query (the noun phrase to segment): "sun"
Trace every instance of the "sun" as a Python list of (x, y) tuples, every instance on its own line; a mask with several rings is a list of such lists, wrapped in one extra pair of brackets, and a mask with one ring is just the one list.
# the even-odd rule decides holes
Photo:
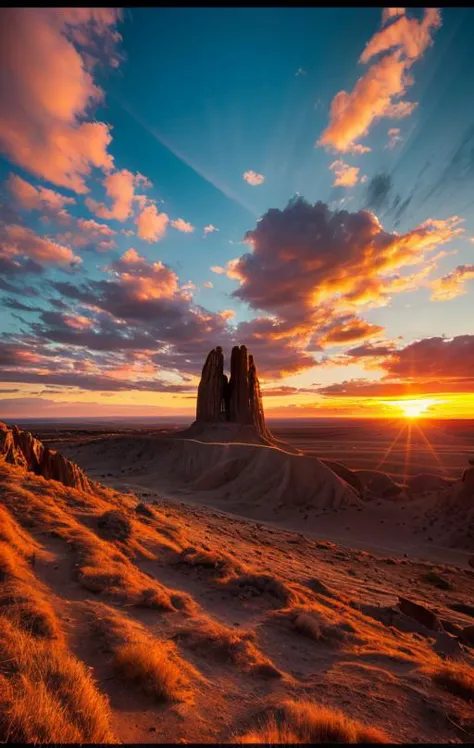
[(431, 406), (440, 402), (439, 400), (428, 398), (424, 399), (411, 399), (388, 402), (389, 405), (399, 408), (402, 412), (404, 417), (408, 419), (415, 419), (423, 415)]

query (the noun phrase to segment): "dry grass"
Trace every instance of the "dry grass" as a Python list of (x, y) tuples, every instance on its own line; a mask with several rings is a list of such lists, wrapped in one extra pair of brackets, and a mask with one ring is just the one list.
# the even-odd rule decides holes
[(441, 665), (438, 669), (430, 671), (431, 676), (434, 683), (448, 692), (453, 695), (458, 696), (466, 701), (474, 701), (474, 669), (465, 663), (447, 662)]
[[(84, 493), (55, 482), (53, 487), (41, 477), (23, 473), (17, 468), (9, 466), (10, 471), (0, 464), (0, 477), (3, 489), (2, 499), (20, 523), (26, 515), (37, 524), (38, 530), (47, 530), (70, 545), (76, 556), (76, 568), (77, 578), (81, 585), (91, 592), (107, 595), (133, 605), (167, 611), (180, 610), (193, 610), (195, 606), (190, 596), (168, 588), (144, 574), (131, 560), (137, 553), (153, 560), (155, 555), (143, 547), (139, 541), (131, 537), (118, 548), (115, 541), (109, 542), (99, 537), (81, 522), (85, 503), (91, 520), (104, 515), (111, 516), (110, 492), (104, 489), (98, 496)], [(127, 515), (126, 520), (132, 523), (133, 535), (163, 548), (180, 551), (181, 547), (166, 537), (157, 529), (150, 528), (136, 519), (130, 521)], [(117, 499), (120, 511), (111, 512), (123, 516), (132, 509), (132, 497), (122, 496)], [(77, 503), (81, 504), (81, 516), (77, 518), (74, 510)], [(172, 533), (172, 528), (163, 520), (167, 532)], [(157, 526), (162, 521), (157, 519)]]
[(182, 701), (187, 699), (190, 693), (190, 682), (175, 659), (176, 654), (170, 642), (155, 642), (151, 647), (149, 642), (138, 642), (123, 645), (116, 650), (114, 658), (114, 666), (116, 670), (124, 679), (136, 684), (147, 694), (160, 701)]
[(0, 541), (0, 579), (2, 583), (0, 587), (0, 614), (12, 621), (21, 629), (30, 633), (34, 636), (49, 639), (63, 639), (52, 605), (47, 600), (47, 591), (31, 571), (22, 557), (8, 544)]
[(241, 630), (237, 631), (204, 616), (200, 616), (192, 619), (178, 629), (174, 638), (188, 647), (201, 653), (207, 658), (210, 656), (219, 661), (232, 663), (243, 671), (250, 672), (266, 677), (281, 677), (282, 673), (269, 659), (262, 654), (255, 644), (255, 635), (251, 632)]
[(207, 551), (203, 549), (199, 549), (190, 547), (183, 550), (177, 562), (182, 563), (195, 567), (201, 567), (215, 571), (218, 575), (228, 577), (243, 572), (243, 566), (236, 563), (236, 561), (228, 555), (224, 553), (215, 551)]
[(77, 660), (61, 646), (39, 640), (20, 630), (10, 621), (0, 618), (0, 736), (0, 741), (10, 742), (39, 743), (117, 742), (110, 729), (108, 703), (96, 688), (90, 675), (82, 663)]
[(387, 735), (380, 729), (365, 725), (348, 717), (341, 712), (310, 702), (288, 701), (268, 712), (257, 724), (255, 729), (237, 739), (239, 743), (258, 743), (279, 744), (302, 743), (312, 744), (323, 743), (386, 743), (390, 741)]
[(238, 576), (234, 576), (224, 581), (227, 587), (236, 594), (242, 595), (246, 597), (252, 597), (265, 596), (286, 607), (299, 602), (299, 597), (297, 591), (285, 583), (277, 577), (272, 575), (247, 572)]
[(93, 636), (99, 636), (106, 652), (112, 653), (112, 666), (120, 677), (136, 685), (146, 694), (160, 701), (187, 701), (192, 696), (191, 681), (202, 676), (187, 662), (180, 657), (175, 644), (171, 642), (157, 639), (149, 634), (144, 627), (109, 606), (88, 602), (83, 607), (92, 625)]

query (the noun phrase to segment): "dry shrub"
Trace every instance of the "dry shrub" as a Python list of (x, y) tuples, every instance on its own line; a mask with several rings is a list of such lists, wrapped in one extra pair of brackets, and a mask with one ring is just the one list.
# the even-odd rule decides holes
[(18, 629), (11, 621), (0, 618), (0, 657), (3, 673), (0, 677), (0, 741), (19, 743), (68, 743), (117, 742), (110, 729), (108, 703), (96, 688), (90, 675), (83, 664), (62, 647), (36, 639)]
[(303, 612), (298, 614), (293, 618), (292, 623), (295, 630), (304, 635), (316, 641), (333, 646), (341, 645), (353, 640), (354, 628), (349, 622), (340, 621), (336, 623), (328, 624), (321, 623), (321, 618), (314, 614)]
[(305, 585), (314, 592), (321, 595), (325, 597), (333, 598), (336, 597), (335, 593), (330, 590), (322, 581), (315, 577), (313, 577), (305, 581)]
[(213, 570), (218, 574), (222, 576), (227, 576), (240, 573), (244, 568), (239, 565), (228, 555), (224, 553), (215, 551), (208, 551), (191, 547), (183, 550), (177, 562), (182, 563), (195, 567), (201, 567)]
[(268, 574), (249, 573), (245, 573), (233, 578), (226, 580), (226, 585), (236, 594), (242, 594), (246, 596), (268, 596), (272, 598), (285, 606), (285, 607), (297, 602), (297, 595), (288, 585), (276, 577)]
[(131, 537), (132, 531), (132, 524), (129, 518), (122, 511), (113, 509), (105, 512), (99, 516), (97, 523), (103, 537), (109, 540), (118, 541), (126, 541)]
[(161, 701), (184, 701), (189, 693), (189, 680), (175, 659), (175, 652), (170, 642), (155, 642), (151, 645), (149, 641), (124, 644), (116, 650), (114, 657), (114, 667), (123, 678), (138, 685), (145, 693)]
[(230, 662), (243, 671), (251, 671), (264, 677), (281, 677), (282, 673), (275, 667), (271, 661), (262, 654), (255, 644), (255, 635), (251, 632), (233, 629), (203, 616), (194, 618), (178, 629), (174, 637), (177, 641), (182, 641), (191, 649), (201, 651), (206, 657), (210, 655), (216, 659), (225, 662)]
[(321, 743), (389, 743), (389, 738), (384, 732), (377, 728), (365, 725), (348, 717), (339, 711), (310, 702), (287, 701), (280, 706), (268, 711), (266, 715), (258, 722), (255, 729), (241, 737), (237, 742), (244, 743), (264, 743), (277, 744), (300, 743), (314, 744)]
[(450, 693), (467, 701), (474, 701), (474, 669), (465, 663), (451, 662), (446, 662), (437, 669), (430, 672), (433, 682), (437, 685)]

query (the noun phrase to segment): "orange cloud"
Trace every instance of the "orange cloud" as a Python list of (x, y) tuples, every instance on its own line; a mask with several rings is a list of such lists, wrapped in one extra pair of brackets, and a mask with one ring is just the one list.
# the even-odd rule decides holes
[(449, 300), (466, 293), (465, 283), (474, 278), (474, 264), (467, 265), (458, 265), (454, 270), (440, 278), (434, 280), (431, 284), (433, 291), (431, 299), (437, 301), (444, 301)]
[(335, 173), (335, 179), (332, 186), (353, 187), (359, 180), (358, 176), (360, 171), (358, 167), (351, 166), (340, 159), (331, 163), (329, 168)]
[(326, 345), (343, 345), (379, 335), (384, 332), (384, 328), (378, 325), (372, 324), (360, 318), (354, 317), (336, 324), (321, 338), (320, 343)]
[(384, 8), (382, 14), (382, 25), (384, 25), (393, 19), (401, 15), (405, 15), (405, 8)]
[(113, 167), (113, 157), (106, 151), (111, 141), (110, 129), (105, 123), (84, 121), (90, 106), (100, 101), (103, 93), (85, 67), (83, 57), (73, 44), (71, 32), (81, 30), (88, 39), (92, 37), (111, 40), (121, 12), (111, 8), (98, 9), (80, 8), (5, 8), (1, 10), (0, 45), (2, 51), (2, 64), (0, 70), (0, 87), (2, 103), (0, 118), (0, 149), (9, 159), (28, 171), (57, 185), (68, 188), (78, 193), (87, 193), (85, 180), (93, 167), (108, 170)]
[(65, 205), (72, 204), (76, 202), (74, 198), (65, 196), (51, 189), (42, 186), (36, 187), (26, 180), (15, 174), (11, 173), (8, 178), (6, 184), (15, 200), (21, 207), (27, 210), (39, 210), (52, 213), (59, 217), (71, 217), (63, 210)]
[(120, 221), (124, 221), (131, 216), (133, 202), (136, 197), (134, 191), (135, 186), (140, 183), (141, 175), (135, 175), (126, 169), (124, 169), (108, 174), (104, 179), (103, 183), (107, 194), (113, 203), (110, 209), (103, 203), (98, 202), (90, 198), (85, 199), (86, 206), (97, 216), (104, 219), (114, 219)]
[(181, 218), (171, 221), (171, 226), (182, 232), (186, 233), (190, 233), (194, 231), (195, 227), (191, 223), (187, 222)]
[(65, 247), (50, 239), (38, 236), (34, 231), (25, 227), (14, 224), (3, 226), (0, 256), (6, 258), (11, 258), (17, 256), (25, 257), (33, 260), (41, 265), (62, 265), (64, 266), (82, 263), (81, 259), (69, 248)]
[(263, 175), (256, 172), (252, 170), (247, 170), (249, 171), (244, 172), (242, 176), (245, 181), (249, 184), (253, 186), (257, 186), (263, 183), (265, 179)]
[(155, 242), (161, 240), (165, 235), (169, 219), (167, 213), (159, 213), (155, 204), (150, 202), (139, 214), (136, 220), (138, 236), (142, 239), (149, 242)]
[(141, 301), (171, 297), (178, 291), (178, 279), (175, 273), (160, 261), (150, 263), (134, 249), (129, 249), (108, 269), (114, 271), (130, 296)]
[(373, 123), (382, 117), (401, 118), (409, 116), (417, 104), (400, 99), (414, 80), (407, 74), (413, 63), (420, 57), (431, 42), (432, 33), (442, 24), (439, 10), (432, 8), (427, 8), (421, 21), (414, 18), (408, 19), (405, 14), (399, 15), (394, 22), (384, 27), (369, 40), (358, 62), (366, 64), (376, 55), (387, 53), (370, 66), (365, 74), (359, 78), (352, 92), (340, 91), (333, 99), (330, 109), (330, 123), (316, 144), (342, 152), (360, 152), (361, 144), (355, 142), (367, 134)]

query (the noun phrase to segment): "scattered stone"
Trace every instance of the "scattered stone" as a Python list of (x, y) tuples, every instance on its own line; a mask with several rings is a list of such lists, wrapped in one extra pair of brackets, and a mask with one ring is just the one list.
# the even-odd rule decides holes
[(466, 644), (470, 647), (474, 647), (474, 625), (470, 625), (462, 629), (459, 635), (461, 641)]
[(459, 612), (469, 616), (474, 617), (474, 606), (462, 602), (460, 603), (454, 603), (449, 605), (448, 607), (457, 612)]
[(153, 519), (154, 515), (152, 511), (147, 505), (143, 503), (140, 503), (136, 505), (135, 510), (136, 513)]
[(427, 628), (434, 631), (442, 631), (443, 629), (441, 622), (435, 614), (427, 608), (404, 597), (399, 597), (399, 609), (406, 615)]
[(438, 655), (444, 658), (453, 658), (462, 654), (462, 648), (457, 638), (447, 633), (442, 632), (437, 634), (433, 649)]

